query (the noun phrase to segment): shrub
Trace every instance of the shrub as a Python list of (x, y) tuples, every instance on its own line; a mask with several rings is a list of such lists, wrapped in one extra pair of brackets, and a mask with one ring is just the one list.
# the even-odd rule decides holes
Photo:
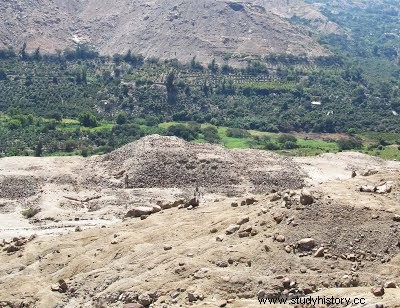
[(22, 127), (22, 122), (21, 124), (20, 120), (16, 119), (12, 119), (7, 122), (7, 126), (10, 130), (14, 130), (18, 129)]
[(266, 150), (279, 150), (282, 148), (279, 145), (271, 141), (267, 142), (266, 142), (263, 147)]
[(120, 125), (128, 123), (127, 122), (127, 116), (125, 112), (121, 112), (117, 115), (116, 122), (116, 123)]
[(27, 219), (29, 219), (33, 217), (41, 211), (39, 209), (29, 208), (29, 209), (22, 211), (21, 214)]
[(362, 142), (360, 138), (359, 138), (353, 137), (355, 138), (351, 138), (345, 139), (346, 138), (340, 139), (336, 142), (338, 146), (340, 151), (351, 150), (355, 149), (358, 150), (362, 148)]
[(65, 142), (65, 151), (69, 153), (73, 152), (76, 147), (76, 144), (74, 140), (70, 139)]
[(92, 114), (88, 113), (84, 114), (79, 115), (79, 121), (82, 126), (87, 127), (97, 127), (98, 124), (97, 121), (96, 117)]
[(178, 125), (173, 125), (167, 128), (167, 135), (174, 136), (181, 138), (187, 141), (191, 141), (197, 138), (198, 134), (198, 133), (191, 128), (183, 124), (176, 124)]
[(293, 149), (297, 148), (297, 144), (295, 142), (289, 141), (285, 141), (287, 142), (283, 143), (282, 148), (285, 149)]
[(250, 136), (250, 134), (247, 130), (235, 128), (228, 128), (227, 131), (227, 135), (228, 137), (239, 138), (246, 138)]
[(86, 148), (82, 148), (81, 153), (82, 157), (88, 157), (89, 155), (88, 149)]
[(41, 157), (43, 152), (43, 146), (42, 142), (39, 142), (35, 148), (35, 157)]
[(286, 134), (281, 134), (281, 136), (280, 134), (277, 140), (279, 142), (277, 143), (284, 144), (288, 142), (296, 144), (297, 140), (297, 139), (294, 135)]
[(210, 143), (218, 143), (220, 140), (220, 136), (218, 135), (218, 131), (216, 127), (214, 126), (208, 126), (203, 129), (202, 130), (203, 135), (205, 140)]

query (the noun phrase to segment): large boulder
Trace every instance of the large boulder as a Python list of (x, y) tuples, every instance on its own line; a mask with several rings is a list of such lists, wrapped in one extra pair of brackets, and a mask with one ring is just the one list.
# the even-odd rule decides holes
[(380, 297), (384, 295), (385, 293), (384, 288), (381, 286), (377, 287), (373, 287), (371, 290), (371, 293), (375, 296)]
[(376, 193), (380, 194), (384, 194), (389, 193), (392, 191), (392, 182), (385, 182), (387, 183), (382, 183), (382, 184), (376, 187)]
[(144, 206), (140, 206), (132, 209), (127, 212), (126, 217), (139, 217), (147, 215), (150, 215), (155, 212), (153, 207)]
[(300, 199), (300, 203), (303, 205), (310, 205), (314, 202), (314, 198), (312, 194), (307, 190), (303, 190), (301, 193)]
[(188, 206), (197, 207), (199, 206), (199, 200), (197, 198), (193, 198), (191, 199), (187, 202), (185, 203), (185, 207), (190, 207)]
[(313, 249), (316, 245), (316, 243), (314, 239), (312, 238), (304, 238), (298, 241), (298, 247), (302, 250), (309, 250)]
[(139, 304), (140, 304), (146, 307), (147, 306), (149, 306), (153, 301), (152, 296), (151, 298), (151, 294), (147, 293), (144, 293), (138, 296), (138, 300)]
[(242, 225), (248, 222), (249, 222), (249, 218), (248, 216), (244, 216), (244, 217), (239, 218), (236, 224), (238, 225)]
[(225, 231), (226, 234), (229, 235), (234, 233), (240, 229), (240, 225), (233, 224), (229, 226)]

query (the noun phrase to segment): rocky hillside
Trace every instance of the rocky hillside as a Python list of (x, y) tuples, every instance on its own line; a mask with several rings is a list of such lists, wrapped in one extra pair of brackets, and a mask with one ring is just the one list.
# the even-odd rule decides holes
[(143, 0), (135, 1), (124, 0), (120, 1), (78, 0), (1, 0), (0, 16), (3, 21), (0, 27), (0, 48), (11, 46), (19, 49), (26, 41), (30, 50), (40, 47), (43, 51), (53, 51), (70, 47), (79, 42), (88, 43), (102, 53), (109, 54), (125, 52), (129, 49), (147, 56), (155, 56), (165, 58), (177, 58), (186, 61), (195, 57), (207, 63), (212, 57), (221, 60), (226, 54), (247, 55), (261, 55), (272, 53), (306, 54), (310, 56), (328, 55), (328, 51), (313, 40), (309, 33), (310, 29), (289, 20), (295, 16), (301, 20), (307, 20), (313, 24), (315, 29), (326, 32), (335, 32), (340, 30), (313, 6), (300, 0), (281, 1), (273, 0), (241, 1), (243, 2), (205, 0), (200, 2), (192, 0), (188, 1)]

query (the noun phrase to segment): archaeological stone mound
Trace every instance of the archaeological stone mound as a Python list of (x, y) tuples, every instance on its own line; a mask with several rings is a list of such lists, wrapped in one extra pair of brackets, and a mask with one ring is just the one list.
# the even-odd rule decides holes
[(99, 158), (111, 175), (128, 176), (129, 184), (132, 188), (187, 188), (191, 189), (198, 186), (205, 191), (210, 192), (238, 193), (249, 192), (268, 192), (272, 190), (293, 189), (302, 188), (304, 181), (304, 176), (297, 164), (290, 159), (266, 151), (256, 150), (229, 150), (217, 145), (190, 143), (175, 137), (165, 137), (157, 135), (152, 135), (127, 145), (103, 157)]

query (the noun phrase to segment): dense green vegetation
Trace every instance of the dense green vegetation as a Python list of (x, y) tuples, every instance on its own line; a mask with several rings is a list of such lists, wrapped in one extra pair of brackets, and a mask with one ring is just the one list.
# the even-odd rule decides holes
[[(155, 58), (146, 59), (131, 52), (111, 57), (101, 56), (80, 44), (74, 50), (61, 51), (54, 55), (41, 54), (40, 48), (31, 53), (26, 52), (26, 45), (17, 51), (10, 49), (0, 51), (0, 155), (66, 155), (75, 154), (88, 155), (106, 152), (151, 133), (179, 136), (189, 141), (221, 143), (229, 147), (251, 147), (301, 155), (317, 154), (322, 152), (354, 149), (389, 158), (397, 158), (400, 128), (400, 71), (398, 49), (400, 42), (398, 31), (399, 10), (395, 0), (368, 2), (364, 6), (339, 5), (337, 1), (319, 1), (324, 4), (322, 11), (346, 31), (341, 34), (322, 35), (317, 39), (333, 51), (334, 55), (312, 59), (287, 55), (269, 55), (265, 57), (252, 57), (243, 68), (236, 68), (210, 60), (209, 65), (202, 65), (195, 58), (185, 64), (173, 59), (165, 62)], [(294, 139), (287, 132), (346, 133), (350, 137), (338, 142)], [(311, 23), (295, 17), (291, 21), (304, 26), (315, 27)], [(164, 124), (172, 121), (188, 123), (172, 125)], [(251, 133), (250, 130), (256, 130), (264, 133)]]

